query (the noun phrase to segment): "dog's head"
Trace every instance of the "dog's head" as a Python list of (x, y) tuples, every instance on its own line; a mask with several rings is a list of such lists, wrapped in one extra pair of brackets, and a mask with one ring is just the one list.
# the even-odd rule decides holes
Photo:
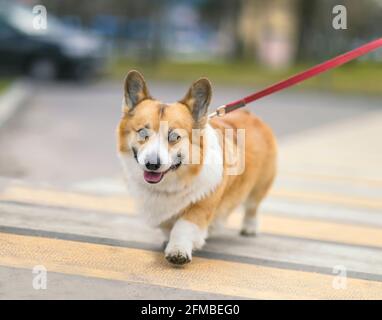
[[(140, 73), (134, 70), (129, 72), (125, 80), (124, 86), (123, 115), (118, 127), (118, 148), (124, 162), (126, 170), (130, 170), (136, 173), (137, 178), (148, 184), (169, 183), (177, 179), (186, 180), (193, 176), (198, 174), (203, 160), (203, 138), (195, 138), (195, 132), (200, 131), (200, 137), (203, 137), (203, 130), (207, 122), (207, 111), (211, 98), (212, 91), (210, 81), (205, 78), (200, 79), (192, 84), (190, 88), (182, 100), (172, 103), (164, 103), (151, 97), (144, 79)], [(190, 161), (191, 156), (194, 160), (197, 151), (199, 162)]]

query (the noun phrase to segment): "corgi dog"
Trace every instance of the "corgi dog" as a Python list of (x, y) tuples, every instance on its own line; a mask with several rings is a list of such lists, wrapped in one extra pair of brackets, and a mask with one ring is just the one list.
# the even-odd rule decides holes
[[(135, 70), (129, 72), (125, 80), (122, 117), (117, 128), (118, 150), (129, 192), (136, 198), (139, 211), (147, 217), (147, 221), (152, 225), (161, 228), (167, 238), (164, 252), (166, 260), (175, 265), (182, 265), (191, 262), (193, 250), (202, 248), (212, 226), (226, 218), (238, 205), (245, 204), (245, 214), (241, 231), (242, 236), (254, 236), (257, 231), (257, 208), (272, 184), (276, 171), (276, 154), (277, 148), (274, 136), (270, 128), (259, 118), (247, 111), (238, 110), (222, 117), (208, 118), (207, 112), (212, 93), (210, 80), (202, 78), (193, 83), (184, 97), (179, 101), (171, 103), (164, 103), (153, 98), (150, 94), (143, 76)], [(229, 131), (229, 135), (224, 134)]]

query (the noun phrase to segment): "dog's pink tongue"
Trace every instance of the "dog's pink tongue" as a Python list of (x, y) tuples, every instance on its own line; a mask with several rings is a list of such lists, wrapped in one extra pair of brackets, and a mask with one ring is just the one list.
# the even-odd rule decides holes
[(149, 182), (150, 183), (157, 183), (162, 179), (163, 173), (161, 172), (154, 172), (144, 171), (144, 177), (145, 181)]

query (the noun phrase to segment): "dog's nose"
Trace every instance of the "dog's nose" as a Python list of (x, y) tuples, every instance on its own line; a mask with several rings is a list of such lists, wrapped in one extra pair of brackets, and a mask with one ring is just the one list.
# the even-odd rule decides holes
[(151, 159), (150, 158), (145, 161), (145, 165), (148, 170), (155, 170), (159, 169), (161, 165), (159, 157)]

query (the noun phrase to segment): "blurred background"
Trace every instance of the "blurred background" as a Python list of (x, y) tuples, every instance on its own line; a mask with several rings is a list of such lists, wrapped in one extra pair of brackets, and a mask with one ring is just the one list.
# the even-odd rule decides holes
[[(22, 78), (23, 88), (14, 94), (22, 101), (21, 106), (0, 130), (0, 156), (0, 175), (42, 181), (74, 181), (119, 175), (119, 166), (115, 156), (114, 131), (119, 117), (123, 78), (131, 68), (139, 69), (146, 78), (153, 96), (164, 101), (181, 99), (192, 81), (203, 76), (209, 77), (215, 87), (211, 109), (241, 97), (301, 70), (381, 36), (382, 24), (382, 0), (235, 0), (139, 0), (85, 0), (80, 2), (73, 0), (0, 0), (0, 89), (4, 93)], [(381, 105), (382, 50), (377, 50), (357, 60), (305, 82), (298, 86), (255, 103), (251, 108), (270, 124), (281, 141), (291, 135), (346, 118), (360, 115)], [(333, 26), (333, 7), (340, 4), (346, 7), (346, 29), (336, 30)], [(37, 18), (45, 16), (36, 5), (43, 5), (46, 9), (46, 29), (35, 27), (45, 25)], [(25, 160), (25, 149), (29, 156)], [(56, 173), (59, 167), (62, 174)]]
[[(180, 0), (143, 0), (139, 1), (127, 0), (87, 0), (79, 2), (72, 0), (20, 0), (6, 1), (2, 0), (0, 16), (0, 70), (13, 73), (17, 71), (41, 78), (64, 76), (79, 78), (91, 77), (96, 73), (103, 72), (104, 76), (120, 79), (131, 66), (140, 67), (150, 78), (182, 80), (191, 80), (203, 74), (208, 74), (214, 82), (249, 84), (266, 84), (274, 80), (378, 37), (382, 27), (382, 0), (324, 0)], [(377, 93), (378, 74), (381, 70), (382, 54), (381, 49), (323, 78), (312, 80), (302, 86), (346, 91), (353, 90), (368, 93)], [(45, 5), (48, 15), (48, 27), (46, 31), (34, 29), (31, 20), (34, 16), (31, 7), (38, 4)], [(334, 6), (341, 4), (347, 8), (347, 23), (349, 27), (345, 30), (335, 30), (332, 25)], [(350, 75), (349, 69), (355, 72)]]

